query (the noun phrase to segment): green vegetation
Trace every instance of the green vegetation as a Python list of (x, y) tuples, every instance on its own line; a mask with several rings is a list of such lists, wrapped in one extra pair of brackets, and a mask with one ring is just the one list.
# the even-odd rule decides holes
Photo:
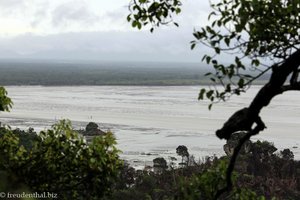
[[(193, 49), (198, 45), (203, 45), (213, 50), (202, 56), (202, 61), (212, 68), (211, 72), (205, 75), (210, 78), (211, 83), (223, 85), (223, 90), (203, 90), (199, 98), (207, 98), (213, 103), (220, 100), (225, 101), (233, 94), (239, 95), (243, 92), (257, 79), (269, 72), (283, 79), (278, 83), (281, 87), (288, 77), (292, 79), (290, 83), (297, 84), (299, 62), (299, 33), (300, 29), (299, 22), (299, 1), (255, 0), (256, 1), (242, 0), (221, 0), (211, 4), (212, 11), (208, 16), (209, 24), (200, 28), (193, 33), (195, 40), (191, 41), (191, 49)], [(129, 6), (130, 13), (127, 18), (133, 28), (150, 28), (151, 33), (158, 27), (172, 23), (179, 26), (173, 19), (175, 15), (179, 15), (181, 12), (183, 1), (179, 0), (131, 0)], [(226, 63), (220, 59), (222, 55), (227, 55)], [(258, 72), (255, 76), (248, 71), (250, 70)], [(287, 67), (287, 63), (292, 65)]]
[[(208, 157), (201, 161), (195, 161), (194, 157), (188, 153), (188, 148), (183, 145), (178, 146), (176, 151), (186, 162), (180, 161), (176, 163), (176, 159), (170, 157), (168, 163), (163, 157), (155, 158), (153, 162), (153, 167), (146, 167), (142, 170), (136, 170), (118, 158), (118, 150), (114, 147), (115, 141), (111, 133), (94, 137), (89, 144), (85, 142), (84, 138), (76, 133), (71, 127), (69, 121), (62, 121), (50, 130), (44, 131), (37, 135), (32, 128), (26, 131), (0, 128), (0, 187), (1, 191), (17, 193), (27, 193), (36, 192), (41, 193), (45, 191), (58, 195), (59, 199), (71, 199), (138, 200), (142, 199), (157, 200), (214, 200), (217, 191), (226, 185), (226, 170), (232, 151), (238, 143), (243, 134), (236, 134), (223, 146), (227, 156), (219, 158), (215, 157)], [(271, 143), (264, 141), (251, 142), (247, 141), (237, 161), (237, 166), (233, 175), (233, 190), (229, 193), (223, 194), (219, 199), (245, 200), (286, 199), (297, 199), (300, 195), (300, 181), (299, 177), (300, 167), (300, 161), (293, 160), (293, 154), (288, 148), (276, 153), (277, 148)]]
[[(63, 121), (56, 125), (51, 130), (43, 131), (37, 135), (31, 135), (1, 127), (0, 134), (0, 167), (2, 191), (22, 191), (53, 192), (58, 194), (60, 199), (147, 199), (151, 200), (192, 199), (242, 199), (246, 200), (265, 199), (300, 199), (299, 161), (293, 161), (293, 154), (288, 148), (275, 155), (276, 148), (268, 142), (251, 143), (249, 139), (264, 130), (265, 126), (259, 115), (260, 111), (271, 102), (275, 96), (291, 90), (300, 90), (300, 84), (298, 77), (300, 70), (299, 13), (300, 1), (258, 0), (220, 0), (220, 2), (212, 5), (211, 24), (194, 33), (196, 40), (190, 43), (193, 50), (199, 42), (215, 50), (212, 55), (204, 55), (203, 60), (213, 67), (214, 72), (206, 74), (214, 84), (222, 84), (223, 90), (201, 90), (199, 99), (209, 99), (213, 103), (227, 100), (231, 95), (243, 93), (253, 82), (270, 71), (271, 75), (269, 82), (263, 86), (249, 107), (241, 109), (232, 116), (217, 133), (218, 137), (228, 139), (225, 148), (227, 157), (208, 159), (202, 163), (193, 162), (186, 146), (179, 146), (176, 151), (182, 158), (181, 167), (176, 168), (172, 157), (169, 170), (165, 158), (156, 158), (154, 162), (156, 170), (136, 171), (119, 160), (114, 138), (111, 132), (94, 138), (89, 144), (71, 128), (70, 123)], [(188, 76), (182, 76), (181, 72), (191, 75), (187, 67), (178, 71), (168, 69), (167, 75), (158, 70), (154, 72), (144, 67), (141, 73), (134, 76), (126, 74), (131, 69), (110, 71), (113, 76), (104, 73), (105, 69), (98, 71), (80, 68), (80, 76), (70, 68), (34, 68), (29, 74), (27, 67), (22, 68), (4, 67), (9, 74), (0, 73), (4, 84), (16, 84), (73, 85), (83, 83), (88, 85), (99, 84), (154, 84), (171, 83), (182, 84), (181, 80), (188, 81), (199, 78), (193, 73), (192, 79)], [(150, 24), (152, 33), (156, 27), (172, 22), (172, 15), (181, 13), (181, 0), (133, 0), (130, 5), (131, 13), (128, 17), (133, 26), (139, 29)], [(0, 111), (8, 111), (12, 104), (6, 93), (5, 89), (0, 87)], [(218, 56), (226, 52), (235, 54), (231, 64), (226, 65), (218, 60)], [(244, 58), (249, 60), (252, 68), (260, 73), (256, 76), (249, 75)], [(15, 77), (14, 82), (8, 82)]]
[[(142, 199), (157, 200), (210, 200), (215, 199), (216, 192), (226, 185), (226, 171), (230, 155), (219, 158), (215, 157), (208, 157), (201, 162), (196, 162), (190, 155), (190, 161), (188, 165), (181, 165), (178, 162), (178, 167), (174, 167), (172, 161), (168, 163), (164, 158), (157, 158), (153, 160), (154, 164), (152, 168), (147, 167), (142, 170), (136, 170), (125, 163), (114, 186), (113, 193), (104, 199), (115, 200), (119, 199), (126, 200), (138, 200)], [(297, 199), (300, 195), (300, 181), (299, 177), (300, 161), (294, 161), (292, 152), (286, 149), (275, 154), (276, 149), (271, 143), (264, 141), (258, 141), (253, 143), (249, 140), (247, 147), (245, 145), (245, 151), (239, 155), (236, 169), (233, 175), (233, 190), (229, 193), (222, 195), (219, 199), (245, 200), (286, 199)], [(235, 147), (234, 143), (238, 143), (241, 136), (235, 133), (234, 138), (227, 143), (231, 148)], [(178, 149), (183, 148), (180, 145)]]
[(118, 156), (119, 152), (114, 145), (116, 144), (115, 139), (112, 133), (108, 133), (98, 137), (94, 137), (92, 141), (88, 144), (82, 136), (72, 129), (68, 121), (64, 120), (55, 125), (49, 130), (40, 132), (38, 135), (34, 132), (26, 133), (18, 131), (13, 131), (8, 128), (1, 128), (0, 133), (0, 161), (1, 181), (2, 182), (0, 190), (5, 192), (18, 191), (31, 191), (40, 193), (49, 192), (57, 194), (58, 199), (98, 199), (111, 192), (111, 187), (115, 180), (122, 163)]
[[(190, 63), (144, 63), (140, 62), (132, 63), (127, 62), (121, 63), (108, 62), (96, 63), (70, 63), (40, 62), (32, 62), (0, 61), (0, 85), (35, 85), (56, 86), (69, 85), (67, 86), (78, 85), (167, 85), (193, 85), (208, 84), (210, 80), (203, 75), (209, 71), (202, 68), (198, 64)], [(261, 83), (267, 77), (263, 77), (258, 83)]]
[(52, 85), (56, 86), (65, 85), (190, 85), (201, 84), (207, 82), (203, 77), (204, 71), (199, 68), (194, 64), (188, 64), (162, 63), (115, 63), (85, 64), (51, 63), (30, 63), (2, 62), (0, 65), (0, 85)]
[(7, 96), (7, 92), (4, 87), (0, 87), (0, 111), (9, 111), (9, 110), (12, 106), (12, 102), (10, 98)]
[[(261, 88), (248, 107), (241, 109), (232, 115), (216, 133), (219, 138), (228, 140), (233, 133), (244, 131), (248, 132), (239, 141), (233, 151), (226, 174), (227, 184), (216, 193), (216, 199), (226, 192), (231, 191), (233, 186), (231, 176), (240, 150), (243, 144), (253, 136), (258, 134), (266, 128), (265, 124), (259, 115), (262, 109), (270, 104), (273, 98), (278, 95), (293, 90), (300, 91), (300, 83), (299, 79), (300, 67), (300, 40), (299, 36), (300, 28), (300, 14), (299, 10), (300, 4), (299, 0), (290, 1), (270, 0), (221, 0), (216, 2), (211, 3), (212, 10), (208, 17), (208, 25), (194, 31), (195, 40), (191, 41), (191, 49), (194, 49), (198, 44), (206, 46), (212, 50), (202, 56), (202, 60), (214, 70), (205, 75), (210, 78), (211, 83), (215, 85), (223, 85), (222, 90), (220, 87), (202, 88), (199, 94), (199, 100), (208, 99), (211, 103), (209, 107), (210, 110), (214, 103), (227, 100), (233, 95), (239, 95), (244, 92), (252, 85), (255, 80), (269, 72), (271, 73), (269, 81)], [(158, 26), (174, 23), (173, 16), (181, 12), (182, 1), (178, 0), (132, 0), (129, 5), (130, 13), (127, 18), (134, 28), (150, 27), (152, 33)], [(222, 55), (228, 55), (228, 63), (225, 63), (220, 59)], [(249, 74), (249, 69), (256, 71), (258, 75)]]

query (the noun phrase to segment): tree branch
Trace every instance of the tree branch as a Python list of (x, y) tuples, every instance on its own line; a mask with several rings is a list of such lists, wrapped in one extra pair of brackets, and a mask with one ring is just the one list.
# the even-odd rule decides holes
[(290, 84), (292, 85), (296, 83), (297, 83), (298, 78), (300, 70), (298, 69), (294, 70), (294, 71), (292, 75), (290, 80)]
[[(289, 90), (300, 90), (300, 81), (294, 84), (288, 85), (284, 85), (288, 76), (296, 70), (297, 70), (300, 65), (300, 50), (295, 52), (281, 64), (279, 66), (273, 67), (273, 71), (271, 76), (269, 82), (262, 87), (257, 94), (253, 100), (248, 108), (248, 112), (245, 120), (260, 119), (259, 114), (263, 107), (267, 106), (273, 98), (277, 95)], [(233, 186), (232, 182), (231, 177), (235, 164), (238, 155), (241, 148), (243, 144), (253, 136), (257, 134), (265, 128), (264, 123), (260, 120), (263, 123), (257, 123), (256, 127), (248, 132), (239, 142), (235, 148), (226, 172), (226, 186), (217, 192), (215, 198), (217, 200), (220, 196), (226, 192), (230, 192)], [(243, 130), (243, 127), (239, 127), (240, 129), (235, 130), (235, 132)], [(223, 135), (227, 135), (224, 132)], [(229, 135), (232, 133), (228, 133)]]
[(264, 70), (256, 76), (252, 78), (252, 79), (245, 83), (245, 86), (250, 84), (255, 80), (256, 80), (263, 75), (268, 71), (271, 69), (272, 69), (272, 67), (268, 67), (268, 68)]
[(297, 90), (295, 91), (300, 90), (300, 82), (297, 82), (291, 85), (285, 85), (281, 87), (281, 89), (282, 93), (288, 91)]
[(283, 63), (276, 67), (273, 67), (273, 71), (271, 76), (269, 82), (262, 87), (253, 100), (249, 107), (249, 113), (250, 111), (252, 116), (258, 116), (262, 108), (268, 105), (272, 99), (274, 97), (279, 94), (283, 92), (282, 88), (287, 79), (290, 74), (297, 70), (300, 65), (300, 50), (294, 52), (290, 57), (283, 62)]
[(232, 181), (232, 174), (235, 166), (236, 160), (242, 147), (246, 141), (248, 141), (252, 136), (256, 135), (265, 128), (264, 125), (259, 124), (252, 130), (247, 132), (247, 134), (239, 140), (239, 142), (235, 148), (234, 147), (234, 151), (229, 163), (226, 173), (226, 186), (223, 188), (217, 191), (217, 192), (214, 199), (217, 200), (220, 196), (226, 192), (230, 192), (231, 191), (233, 186)]

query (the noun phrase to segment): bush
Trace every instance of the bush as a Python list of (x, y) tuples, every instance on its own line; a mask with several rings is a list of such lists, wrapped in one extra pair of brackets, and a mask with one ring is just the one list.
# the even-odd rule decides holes
[(40, 132), (38, 136), (38, 140), (34, 142), (31, 149), (27, 149), (20, 145), (20, 138), (9, 129), (5, 129), (5, 132), (0, 139), (0, 169), (10, 175), (15, 175), (19, 182), (23, 183), (29, 187), (32, 191), (39, 192), (52, 192), (58, 194), (59, 199), (98, 199), (109, 193), (117, 175), (120, 167), (122, 163), (119, 159), (118, 154), (119, 152), (114, 145), (116, 144), (113, 134), (109, 133), (104, 136), (98, 137), (94, 137), (91, 144), (87, 144), (84, 138), (80, 136), (73, 130), (69, 121), (64, 120), (55, 125), (49, 130)]

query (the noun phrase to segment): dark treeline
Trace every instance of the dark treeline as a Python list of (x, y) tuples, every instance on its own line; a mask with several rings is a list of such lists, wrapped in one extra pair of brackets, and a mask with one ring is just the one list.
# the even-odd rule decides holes
[[(198, 64), (192, 63), (146, 63), (115, 62), (89, 63), (48, 62), (44, 61), (37, 62), (27, 61), (20, 62), (14, 61), (0, 61), (0, 85), (43, 85), (50, 86), (73, 85), (192, 85), (209, 84), (209, 79), (203, 75), (208, 72), (207, 68), (202, 67)], [(266, 79), (263, 76), (261, 80)]]

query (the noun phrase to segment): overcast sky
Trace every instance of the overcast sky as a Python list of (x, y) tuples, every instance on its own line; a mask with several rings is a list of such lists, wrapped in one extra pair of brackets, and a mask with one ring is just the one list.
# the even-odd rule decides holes
[(165, 27), (156, 31), (152, 35), (148, 30), (141, 31), (133, 30), (126, 20), (126, 17), (129, 13), (127, 6), (130, 0), (0, 0), (0, 59), (10, 58), (19, 59), (25, 58), (38, 59), (79, 60), (140, 61), (165, 61), (188, 62), (200, 62), (204, 50), (200, 47), (191, 52), (189, 42), (194, 39), (192, 35), (193, 29), (206, 24), (207, 18), (209, 11), (209, 0), (183, 0), (184, 5), (182, 9), (182, 14), (174, 19), (181, 24), (179, 28), (173, 26), (169, 27)]

